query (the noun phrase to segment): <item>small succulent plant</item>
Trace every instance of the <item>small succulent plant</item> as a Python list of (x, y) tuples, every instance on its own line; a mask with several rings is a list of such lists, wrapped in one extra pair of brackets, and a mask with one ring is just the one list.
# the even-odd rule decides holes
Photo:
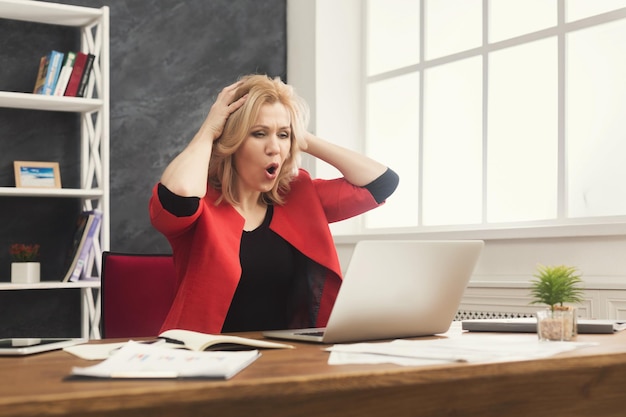
[(532, 304), (544, 304), (549, 306), (552, 311), (566, 303), (580, 303), (583, 299), (582, 297), (583, 291), (580, 285), (582, 281), (576, 268), (563, 265), (555, 266), (546, 266), (540, 265), (534, 275), (535, 279), (531, 281), (531, 294), (533, 298)]

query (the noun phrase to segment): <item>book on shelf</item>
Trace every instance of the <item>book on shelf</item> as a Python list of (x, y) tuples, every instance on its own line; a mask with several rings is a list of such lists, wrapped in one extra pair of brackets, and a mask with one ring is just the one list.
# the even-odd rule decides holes
[(45, 82), (47, 71), (49, 60), (48, 54), (40, 58), (40, 60), (37, 77), (33, 91), (33, 94), (39, 94), (43, 89)]
[[(76, 55), (74, 65), (65, 91), (63, 96), (79, 97), (78, 93), (84, 73), (87, 78), (88, 77), (95, 58), (93, 54), (81, 52), (77, 52)], [(89, 70), (87, 72), (87, 66), (89, 62), (91, 62)], [(84, 87), (83, 92), (84, 94)]]
[(102, 217), (102, 212), (95, 210), (90, 215), (90, 219), (93, 218), (90, 224), (88, 220), (89, 228), (86, 227), (83, 235), (86, 235), (84, 242), (80, 247), (78, 254), (76, 263), (72, 272), (68, 280), (74, 282), (90, 276), (93, 267), (94, 257), (98, 255), (94, 253), (94, 244), (99, 237), (99, 234)]
[(257, 348), (274, 349), (289, 349), (294, 347), (292, 345), (281, 343), (222, 334), (209, 334), (189, 330), (177, 329), (171, 329), (161, 333), (158, 337), (166, 342), (165, 347), (186, 349), (195, 351), (216, 350), (241, 350)]
[[(63, 63), (64, 53), (54, 50), (51, 51), (51, 52), (40, 60), (40, 65), (34, 91), (32, 91), (36, 94), (49, 95), (53, 95), (55, 86), (57, 82), (61, 68)], [(43, 75), (43, 81), (41, 78)]]
[(93, 66), (95, 59), (95, 55), (91, 54), (87, 54), (87, 60), (85, 64), (85, 67), (80, 80), (79, 85), (76, 96), (79, 97), (84, 97), (85, 95), (86, 89), (89, 82)]
[(97, 216), (96, 211), (83, 211), (78, 216), (70, 250), (69, 249), (66, 264), (66, 272), (61, 282), (69, 282), (71, 277), (73, 277), (80, 257), (86, 244), (88, 235)]
[(75, 52), (70, 51), (66, 54), (54, 91), (54, 96), (63, 96), (73, 69), (74, 64), (76, 56)]
[(100, 281), (101, 277), (102, 259), (102, 252), (100, 244), (100, 231), (102, 220), (101, 214), (96, 220), (92, 228), (96, 228), (93, 233), (93, 238), (89, 240), (90, 248), (83, 272), (78, 279), (88, 281)]
[(157, 343), (149, 344), (137, 342), (131, 340), (124, 344), (105, 360), (95, 365), (84, 367), (73, 367), (71, 371), (72, 375), (78, 376), (104, 378), (198, 378), (229, 379), (247, 367), (260, 357), (259, 350), (252, 350), (231, 352), (223, 351), (200, 352), (194, 351), (171, 349)]
[(65, 269), (67, 273), (61, 281), (66, 282), (71, 274), (70, 271), (74, 269), (72, 269), (72, 264), (76, 265), (75, 264), (74, 260), (76, 257), (83, 234), (88, 222), (89, 213), (84, 211), (79, 214), (75, 223), (75, 227), (73, 235), (71, 244), (66, 256)]

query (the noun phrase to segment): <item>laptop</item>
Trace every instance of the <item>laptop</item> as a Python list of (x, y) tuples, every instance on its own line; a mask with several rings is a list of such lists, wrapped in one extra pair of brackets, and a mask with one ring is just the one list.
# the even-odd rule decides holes
[(374, 241), (360, 241), (356, 245), (329, 319), (326, 328), (278, 330), (266, 331), (262, 333), (265, 337), (271, 338), (326, 343), (337, 343), (431, 335), (446, 332), (455, 316), (468, 283), (484, 245), (484, 241), (474, 240), (421, 241), (417, 240), (378, 240)]
[[(491, 319), (471, 319), (462, 321), (462, 330), (478, 332), (502, 332), (537, 333), (537, 319), (532, 317), (530, 318), (513, 318)], [(583, 319), (577, 318), (577, 332), (580, 334), (610, 334), (622, 331), (626, 329), (626, 321), (617, 320)]]

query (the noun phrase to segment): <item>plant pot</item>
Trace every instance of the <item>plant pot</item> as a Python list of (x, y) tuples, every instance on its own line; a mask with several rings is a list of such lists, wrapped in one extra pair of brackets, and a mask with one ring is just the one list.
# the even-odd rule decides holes
[(35, 283), (40, 282), (40, 262), (13, 262), (11, 265), (11, 283)]
[(541, 310), (536, 313), (537, 317), (537, 333), (540, 341), (571, 341), (576, 339), (577, 335), (577, 322), (576, 309), (568, 306), (556, 306), (553, 310), (549, 309)]

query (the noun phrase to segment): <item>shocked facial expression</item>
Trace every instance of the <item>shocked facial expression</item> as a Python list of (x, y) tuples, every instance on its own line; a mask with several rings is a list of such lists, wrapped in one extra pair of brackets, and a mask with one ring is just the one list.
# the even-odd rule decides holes
[(242, 145), (236, 152), (233, 160), (238, 176), (238, 190), (240, 195), (250, 193), (271, 191), (285, 160), (288, 156), (291, 148), (291, 137), (290, 116), (283, 104), (277, 102), (272, 104), (264, 104), (261, 108), (258, 116)]

